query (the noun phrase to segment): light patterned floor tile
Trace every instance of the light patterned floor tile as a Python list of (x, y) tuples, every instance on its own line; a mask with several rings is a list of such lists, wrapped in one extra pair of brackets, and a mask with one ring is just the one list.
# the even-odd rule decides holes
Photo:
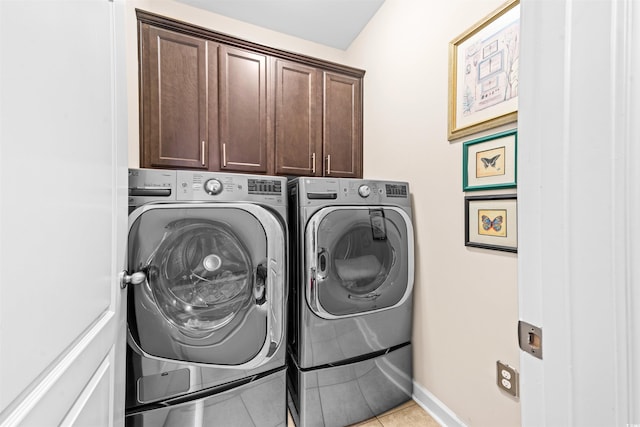
[(349, 427), (381, 427), (383, 426), (378, 420), (374, 418), (351, 426)]
[(378, 419), (385, 416), (389, 415), (400, 410), (402, 410), (417, 404), (414, 400), (412, 400), (412, 399), (408, 401), (377, 416)]
[[(409, 401), (376, 417), (348, 427), (441, 427), (438, 423), (414, 401)], [(289, 412), (287, 427), (296, 427)]]
[(440, 425), (427, 413), (417, 404), (378, 418), (383, 427), (408, 427), (412, 426), (429, 427), (440, 427)]

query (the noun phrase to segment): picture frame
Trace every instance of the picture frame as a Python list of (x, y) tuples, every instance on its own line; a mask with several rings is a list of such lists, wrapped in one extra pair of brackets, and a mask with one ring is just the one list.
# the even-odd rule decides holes
[(469, 191), (493, 189), (512, 188), (517, 186), (517, 129), (510, 130), (464, 142), (462, 165), (463, 175), (462, 179), (463, 185), (463, 191)]
[(520, 19), (520, 0), (510, 0), (450, 42), (449, 47), (449, 94), (448, 139), (452, 140), (475, 133), (517, 121), (518, 99), (519, 45)]
[(501, 194), (499, 195), (473, 196), (465, 196), (465, 246), (517, 253), (517, 194)]

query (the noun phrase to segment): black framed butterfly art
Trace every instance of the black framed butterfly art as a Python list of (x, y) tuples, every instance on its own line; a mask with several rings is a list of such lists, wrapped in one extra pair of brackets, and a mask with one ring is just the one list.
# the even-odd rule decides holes
[(465, 142), (463, 146), (463, 191), (509, 188), (516, 187), (517, 163), (517, 129), (507, 131)]
[(517, 194), (501, 194), (497, 195), (477, 196), (465, 196), (465, 245), (468, 246), (510, 252), (517, 252)]

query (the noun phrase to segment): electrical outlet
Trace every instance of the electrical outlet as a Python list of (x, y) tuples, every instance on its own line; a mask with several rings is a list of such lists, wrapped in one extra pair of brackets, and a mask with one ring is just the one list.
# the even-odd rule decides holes
[(497, 384), (499, 388), (503, 390), (507, 393), (514, 397), (519, 397), (519, 375), (517, 371), (512, 367), (500, 361), (497, 361)]

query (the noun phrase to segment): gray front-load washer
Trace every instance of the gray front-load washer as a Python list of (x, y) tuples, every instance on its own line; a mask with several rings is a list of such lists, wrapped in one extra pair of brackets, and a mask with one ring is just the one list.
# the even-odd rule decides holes
[(412, 363), (411, 346), (412, 316), (412, 295), (414, 275), (414, 243), (409, 187), (406, 182), (368, 180), (300, 177), (290, 181), (288, 185), (290, 217), (290, 290), (288, 347), (289, 355), (288, 383), (289, 407), (298, 426), (345, 426), (375, 416), (411, 398), (412, 394)]
[(126, 419), (126, 426), (157, 426), (174, 427), (216, 425), (233, 426), (286, 426), (286, 295), (287, 236), (286, 178), (188, 171), (132, 169), (129, 173), (129, 226), (127, 268), (129, 272)]

